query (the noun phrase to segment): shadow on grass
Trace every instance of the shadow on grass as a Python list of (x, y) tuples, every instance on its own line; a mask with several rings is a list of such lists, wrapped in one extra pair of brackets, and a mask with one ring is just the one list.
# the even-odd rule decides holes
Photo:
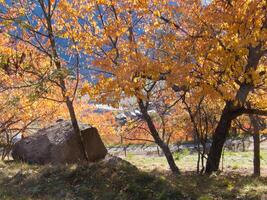
[(216, 199), (231, 200), (235, 199), (244, 200), (261, 200), (263, 196), (267, 195), (267, 177), (240, 176), (239, 174), (226, 174), (206, 176), (206, 175), (187, 174), (173, 178), (170, 177), (171, 181), (176, 189), (182, 192), (185, 196), (189, 194), (190, 198), (194, 199), (205, 200)]
[(250, 176), (240, 176), (237, 174), (226, 174), (207, 176), (203, 176), (190, 173), (186, 173), (178, 176), (174, 176), (162, 171), (154, 171), (149, 173), (139, 171), (136, 167), (125, 161), (120, 159), (116, 161), (100, 162), (95, 164), (79, 165), (46, 166), (30, 165), (23, 163), (10, 162), (3, 164), (0, 163), (0, 199), (7, 200), (22, 200), (40, 199), (45, 200), (56, 199), (83, 200), (81, 199), (120, 200), (160, 200), (193, 199), (200, 200), (221, 199), (230, 200), (234, 199), (253, 200), (260, 200), (262, 196), (267, 193), (267, 178), (257, 178)]
[(143, 172), (141, 172), (134, 166), (125, 161), (122, 160), (116, 163), (108, 162), (103, 162), (78, 166), (79, 165), (53, 166), (46, 166), (28, 165), (20, 163), (6, 163), (4, 167), (0, 167), (0, 199), (8, 200), (19, 199), (43, 199), (47, 200), (54, 199), (81, 199), (126, 200), (160, 199), (164, 200), (173, 199), (184, 199), (180, 192), (165, 180), (150, 174)]

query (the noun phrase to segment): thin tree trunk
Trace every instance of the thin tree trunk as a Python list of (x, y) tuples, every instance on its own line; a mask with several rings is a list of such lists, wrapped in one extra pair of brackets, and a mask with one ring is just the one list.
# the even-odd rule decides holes
[(5, 154), (6, 156), (5, 152), (6, 153), (5, 147), (3, 147), (1, 158), (2, 162), (5, 158)]
[[(73, 104), (73, 102), (67, 94), (66, 96), (67, 90), (67, 89), (64, 76), (60, 74), (59, 79), (59, 84), (61, 89), (62, 95), (68, 109), (72, 125), (75, 132), (77, 134), (80, 136), (80, 143), (82, 147), (84, 156), (86, 160), (88, 160), (88, 156), (85, 148), (85, 144), (79, 127)], [(41, 7), (47, 23), (48, 38), (50, 42), (51, 48), (52, 61), (53, 61), (58, 71), (61, 73), (62, 69), (60, 58), (57, 51), (56, 43), (53, 30), (52, 23), (52, 16), (50, 12), (50, 8), (47, 12), (45, 6), (43, 2), (40, 2)]]
[(157, 151), (159, 157), (160, 155), (160, 151), (157, 145)]
[(125, 145), (123, 148), (124, 152), (124, 156), (127, 157), (127, 147)]
[(242, 151), (245, 152), (246, 151), (245, 142), (245, 135), (242, 140)]
[(138, 103), (140, 109), (145, 121), (146, 121), (147, 124), (151, 134), (155, 142), (162, 150), (166, 158), (168, 163), (171, 170), (174, 174), (178, 174), (180, 173), (179, 169), (176, 165), (172, 154), (170, 150), (168, 145), (165, 143), (163, 141), (160, 137), (158, 132), (150, 116), (147, 111), (147, 107), (144, 104), (142, 100), (139, 100)]
[(205, 168), (204, 164), (205, 152), (202, 152), (201, 159), (201, 167), (202, 167), (200, 171), (200, 175), (201, 174), (204, 172)]
[(200, 153), (201, 155), (200, 150), (198, 147), (198, 153), (197, 166), (197, 172), (199, 175), (200, 169), (200, 158), (201, 157)]
[(254, 167), (254, 175), (256, 176), (260, 176), (260, 138), (259, 129), (258, 117), (253, 115), (249, 115), (251, 122), (253, 126), (253, 135), (254, 153), (253, 163)]
[(158, 141), (158, 143), (157, 143), (161, 148), (166, 158), (172, 172), (176, 174), (179, 174), (180, 173), (178, 167), (177, 167), (173, 158), (173, 156), (169, 148), (165, 143)]
[(197, 130), (195, 135), (197, 136), (197, 149), (198, 153), (197, 166), (197, 173), (201, 172), (200, 171), (200, 165), (201, 153), (200, 144), (200, 140), (198, 131)]
[(224, 168), (224, 159), (225, 147), (224, 147), (222, 152), (222, 156), (221, 169), (223, 172)]
[(206, 151), (206, 146), (207, 138), (207, 134), (206, 132), (205, 137), (202, 141), (202, 145), (203, 149), (201, 157), (201, 164), (202, 168), (200, 172), (202, 174), (203, 173), (205, 169), (204, 162)]
[(81, 146), (83, 150), (84, 157), (88, 162), (88, 156), (87, 152), (85, 148), (85, 143), (82, 136), (78, 123), (75, 112), (74, 107), (72, 102), (67, 95), (66, 100), (66, 104), (68, 108), (70, 117), (71, 118), (71, 122), (75, 133), (79, 135), (80, 141)]

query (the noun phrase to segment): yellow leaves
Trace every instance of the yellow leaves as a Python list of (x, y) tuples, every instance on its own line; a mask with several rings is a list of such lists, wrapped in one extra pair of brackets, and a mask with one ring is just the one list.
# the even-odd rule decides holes
[(254, 71), (252, 73), (251, 71), (251, 76), (253, 81), (256, 86), (257, 82), (258, 84), (260, 80), (260, 76), (259, 73), (258, 73)]
[(92, 22), (93, 27), (96, 28), (97, 28), (97, 23), (94, 19)]
[(266, 85), (267, 66), (264, 64), (260, 64), (257, 69), (258, 70), (251, 69), (243, 75), (240, 79), (241, 82), (244, 82), (252, 84), (254, 87), (258, 87), (260, 85)]
[(160, 26), (160, 24), (158, 20), (155, 20), (154, 25), (156, 27)]
[(96, 0), (96, 2), (97, 4), (110, 6), (114, 4), (113, 1), (109, 0)]
[(108, 0), (97, 0), (97, 3), (100, 4), (104, 4), (108, 2)]
[(90, 87), (88, 83), (87, 82), (83, 84), (81, 91), (81, 95), (83, 96), (89, 93)]
[(66, 97), (72, 97), (73, 94), (71, 90), (68, 90), (65, 94)]
[(160, 11), (159, 10), (155, 10), (153, 13), (155, 16), (160, 17), (161, 15)]

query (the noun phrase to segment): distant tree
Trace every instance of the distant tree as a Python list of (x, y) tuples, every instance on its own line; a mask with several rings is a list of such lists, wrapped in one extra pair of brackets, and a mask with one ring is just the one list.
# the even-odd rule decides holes
[(256, 176), (260, 176), (260, 143), (265, 140), (263, 138), (261, 141), (261, 132), (262, 134), (265, 129), (266, 131), (266, 119), (257, 115), (254, 115), (250, 114), (250, 115), (242, 117), (242, 119), (237, 119), (233, 122), (235, 122), (235, 126), (241, 130), (243, 132), (240, 134), (246, 134), (253, 137), (253, 153), (254, 153), (253, 157), (254, 175)]
[[(4, 34), (0, 34), (0, 136), (2, 151), (2, 159), (8, 156), (17, 137), (25, 136), (34, 126), (41, 127), (46, 124), (55, 119), (58, 108), (58, 103), (48, 101), (42, 98), (35, 98), (45, 89), (42, 80), (39, 79), (39, 75), (48, 69), (46, 65), (47, 59), (30, 47), (24, 44), (14, 42), (11, 38)], [(46, 85), (47, 86), (46, 90), (52, 90), (55, 96), (58, 95), (57, 91)], [(35, 70), (35, 74), (28, 72), (35, 68), (38, 64), (38, 70)]]
[[(192, 129), (194, 141), (196, 142), (197, 146), (198, 155), (197, 166), (197, 173), (203, 173), (205, 169), (204, 161), (207, 159), (207, 155), (209, 151), (207, 144), (211, 137), (217, 123), (218, 111), (220, 105), (213, 102), (206, 96), (199, 95), (198, 91), (193, 89), (190, 91), (180, 91), (179, 94), (181, 99), (182, 99), (181, 103), (183, 106), (183, 108), (188, 115), (187, 122), (191, 124), (193, 128)], [(200, 167), (200, 161), (201, 163), (201, 170)]]

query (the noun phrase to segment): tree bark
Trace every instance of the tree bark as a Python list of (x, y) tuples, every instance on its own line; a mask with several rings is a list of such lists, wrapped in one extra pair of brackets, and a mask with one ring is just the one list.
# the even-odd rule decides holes
[(230, 116), (229, 111), (230, 104), (228, 102), (225, 107), (222, 114), (218, 124), (215, 130), (215, 132), (213, 136), (213, 139), (211, 147), (209, 152), (207, 161), (206, 166), (206, 173), (212, 173), (213, 171), (217, 171), (219, 168), (220, 161), (224, 144), (229, 133), (229, 130), (231, 126), (232, 117)]
[[(67, 90), (67, 89), (64, 75), (60, 74), (59, 79), (59, 83), (62, 94), (62, 96), (65, 102), (68, 109), (72, 125), (75, 133), (79, 135), (81, 145), (83, 149), (83, 153), (85, 157), (86, 160), (88, 160), (88, 156), (86, 151), (85, 148), (85, 144), (79, 127), (73, 104), (73, 102), (67, 94), (66, 96)], [(51, 52), (51, 58), (56, 67), (57, 70), (61, 73), (61, 72), (63, 68), (61, 64), (60, 57), (57, 51), (56, 42), (53, 30), (52, 23), (52, 16), (50, 12), (51, 10), (50, 8), (51, 4), (49, 4), (49, 8), (46, 12), (45, 4), (41, 1), (39, 2), (43, 12), (47, 25), (48, 38), (50, 42)]]
[[(239, 112), (240, 108), (243, 108), (246, 102), (248, 94), (250, 93), (254, 86), (244, 81), (240, 86), (233, 101), (228, 101), (225, 106), (218, 124), (215, 130), (213, 137), (212, 145), (208, 157), (206, 171), (208, 174), (218, 170), (223, 147), (227, 137), (229, 133), (229, 130), (231, 126), (231, 121), (239, 115), (244, 114), (241, 112)], [(248, 48), (249, 52), (248, 54), (247, 63), (245, 67), (246, 72), (252, 69), (256, 70), (260, 60), (263, 55), (261, 49), (262, 45), (261, 43), (255, 47), (249, 46)], [(267, 17), (264, 25), (267, 25)]]
[(75, 133), (79, 135), (80, 141), (80, 143), (82, 147), (84, 156), (87, 161), (88, 161), (88, 156), (87, 152), (85, 148), (85, 143), (82, 136), (78, 123), (77, 118), (76, 116), (74, 107), (72, 102), (67, 95), (66, 99), (66, 103), (69, 113), (72, 125)]
[(165, 156), (167, 161), (170, 168), (173, 173), (178, 174), (180, 173), (179, 169), (176, 165), (172, 154), (168, 146), (169, 145), (167, 145), (163, 142), (158, 141), (157, 145), (158, 144), (159, 145), (163, 152)]
[(170, 150), (168, 145), (165, 143), (163, 141), (160, 137), (158, 132), (150, 116), (147, 111), (147, 109), (142, 100), (139, 100), (138, 103), (140, 109), (145, 121), (146, 121), (147, 124), (151, 134), (155, 142), (162, 150), (165, 156), (169, 166), (171, 170), (174, 174), (178, 174), (180, 173), (179, 169), (176, 165), (172, 154)]
[(258, 117), (253, 115), (249, 115), (250, 120), (253, 126), (253, 135), (254, 153), (253, 163), (254, 169), (254, 175), (256, 176), (260, 176), (260, 138), (259, 129)]

